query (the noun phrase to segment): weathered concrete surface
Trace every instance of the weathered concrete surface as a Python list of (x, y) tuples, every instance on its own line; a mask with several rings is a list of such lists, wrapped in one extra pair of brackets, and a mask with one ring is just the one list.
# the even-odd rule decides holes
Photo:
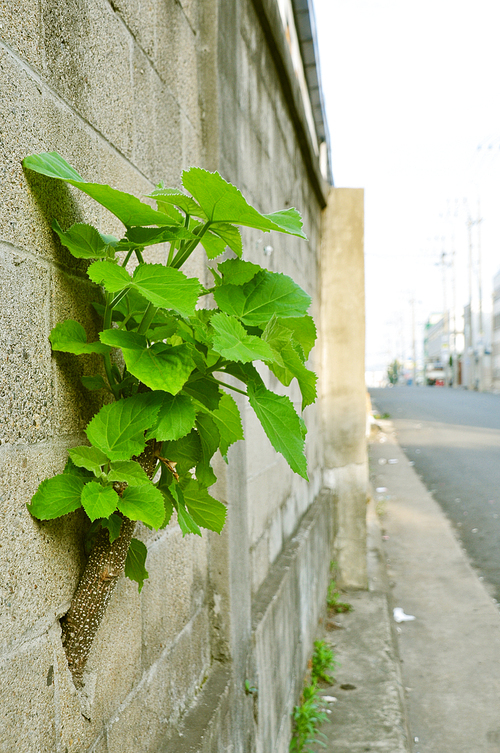
[(366, 425), (364, 359), (365, 326), (364, 317), (364, 195), (362, 189), (331, 188), (327, 206), (323, 213), (323, 228), (321, 244), (321, 327), (323, 428), (324, 438), (324, 483), (336, 491), (338, 498), (338, 529), (335, 546), (340, 583), (345, 586), (365, 588), (367, 584), (366, 561), (366, 533), (365, 514), (368, 478), (365, 429)]
[[(417, 619), (399, 625), (399, 647), (412, 736), (418, 738), (413, 751), (421, 753), (497, 753), (500, 749), (500, 721), (498, 700), (500, 693), (500, 616), (498, 608), (471, 567), (452, 531), (451, 525), (422, 483), (399, 446), (391, 422), (380, 421), (384, 429), (372, 446), (374, 486), (388, 489), (376, 495), (380, 509), (385, 512), (383, 524), (387, 538), (384, 543), (388, 564), (388, 573), (393, 583), (392, 602)], [(398, 461), (380, 465), (378, 459)]]
[[(325, 752), (330, 753), (359, 753), (366, 751), (378, 751), (386, 753), (408, 753), (413, 750), (409, 740), (400, 665), (392, 619), (389, 588), (379, 526), (372, 503), (368, 516), (368, 567), (369, 591), (349, 590), (342, 594), (342, 600), (352, 604), (353, 611), (334, 616), (334, 622), (342, 625), (342, 629), (329, 630), (326, 621), (325, 639), (332, 645), (339, 665), (334, 672), (335, 684), (322, 689), (321, 695), (335, 697), (338, 701), (327, 704), (330, 719), (320, 729), (327, 736)], [(343, 689), (342, 685), (355, 686), (350, 689)]]

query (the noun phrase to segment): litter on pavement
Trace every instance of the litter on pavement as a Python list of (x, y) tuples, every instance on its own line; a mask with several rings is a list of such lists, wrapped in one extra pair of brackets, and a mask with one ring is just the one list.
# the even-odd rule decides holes
[(393, 615), (395, 622), (399, 623), (409, 621), (416, 620), (415, 616), (411, 615), (405, 614), (404, 610), (400, 607), (395, 607), (393, 610)]

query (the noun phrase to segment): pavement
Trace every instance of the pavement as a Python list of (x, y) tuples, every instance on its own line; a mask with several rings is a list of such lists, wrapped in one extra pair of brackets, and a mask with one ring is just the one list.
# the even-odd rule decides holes
[[(392, 422), (381, 420), (369, 449), (373, 497), (368, 507), (368, 544), (369, 590), (342, 593), (341, 599), (352, 604), (353, 611), (331, 617), (325, 622), (324, 637), (333, 646), (339, 666), (335, 673), (335, 684), (321, 689), (322, 695), (337, 699), (328, 701), (329, 719), (322, 727), (326, 753), (358, 753), (365, 751), (384, 753), (500, 753), (500, 608), (473, 569), (446, 516), (421, 481), (414, 468), (401, 449)], [(401, 610), (403, 621), (394, 620), (394, 608)]]

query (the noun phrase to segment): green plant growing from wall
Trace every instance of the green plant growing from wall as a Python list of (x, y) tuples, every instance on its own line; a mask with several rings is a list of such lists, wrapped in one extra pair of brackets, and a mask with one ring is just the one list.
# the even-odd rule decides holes
[[(218, 449), (226, 460), (229, 447), (243, 437), (239, 410), (230, 392), (246, 395), (273, 447), (282, 454), (294, 472), (308, 479), (304, 446), (306, 427), (289, 398), (268, 390), (253, 362), (261, 360), (286, 387), (295, 377), (302, 393), (302, 409), (316, 400), (316, 375), (304, 366), (316, 336), (314, 322), (307, 313), (311, 298), (290, 278), (242, 260), (242, 241), (238, 225), (304, 237), (300, 215), (294, 208), (263, 215), (248, 204), (240, 192), (219, 175), (195, 167), (183, 172), (183, 191), (159, 186), (147, 197), (156, 200), (156, 210), (129, 194), (101, 184), (86, 182), (59, 154), (53, 152), (26, 157), (23, 167), (77, 187), (119, 218), (125, 228), (122, 239), (101, 233), (91, 225), (78, 223), (63, 231), (55, 219), (52, 228), (74, 257), (89, 260), (88, 277), (104, 289), (104, 304), (94, 305), (103, 322), (98, 341), (88, 342), (84, 326), (70, 319), (56, 325), (50, 335), (51, 349), (77, 355), (92, 353), (102, 357), (103, 373), (81, 379), (87, 390), (101, 390), (111, 398), (86, 426), (87, 444), (71, 448), (64, 472), (42, 482), (27, 508), (39, 520), (57, 519), (82, 507), (91, 522), (87, 538), (88, 560), (68, 613), (61, 619), (64, 646), (76, 687), (82, 687), (84, 668), (100, 622), (121, 572), (138, 583), (141, 590), (146, 574), (146, 546), (133, 536), (137, 520), (154, 530), (166, 527), (175, 509), (182, 533), (201, 535), (201, 528), (221, 532), (227, 509), (207, 491), (217, 481), (211, 462)], [(210, 266), (214, 285), (206, 290), (196, 278), (189, 278), (180, 270), (200, 243), (211, 262), (230, 247), (235, 257)], [(170, 243), (167, 265), (145, 263), (144, 248), (160, 243)], [(200, 306), (211, 294), (216, 307), (208, 309)], [(132, 272), (126, 269), (132, 259), (137, 262)]]
[(289, 750), (294, 753), (315, 753), (309, 746), (315, 744), (325, 747), (324, 743), (318, 738), (326, 738), (318, 729), (320, 725), (326, 721), (327, 715), (323, 709), (321, 697), (318, 691), (317, 682), (314, 682), (304, 688), (300, 705), (294, 707), (292, 714), (292, 718), (294, 723), (294, 732), (290, 743)]

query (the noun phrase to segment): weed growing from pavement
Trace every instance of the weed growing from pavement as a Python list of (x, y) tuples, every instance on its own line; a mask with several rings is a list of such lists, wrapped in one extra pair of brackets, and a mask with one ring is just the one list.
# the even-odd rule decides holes
[(325, 735), (317, 729), (327, 719), (327, 715), (323, 708), (323, 701), (318, 691), (318, 681), (322, 680), (330, 684), (334, 681), (331, 673), (337, 664), (333, 650), (325, 641), (319, 640), (314, 642), (314, 651), (311, 661), (311, 683), (304, 688), (300, 705), (294, 707), (292, 715), (294, 723), (294, 733), (290, 745), (290, 751), (298, 753), (314, 753), (309, 746), (313, 744), (325, 746), (320, 738), (326, 739)]
[(322, 709), (322, 700), (318, 693), (317, 682), (315, 681), (303, 689), (302, 702), (299, 706), (295, 706), (292, 715), (295, 727), (293, 736), (290, 745), (290, 751), (298, 753), (314, 753), (309, 746), (313, 744), (318, 744), (325, 747), (322, 741), (319, 737), (326, 739), (325, 735), (318, 731), (318, 727), (327, 719), (327, 714)]
[(314, 651), (312, 659), (312, 678), (314, 682), (320, 679), (331, 685), (333, 681), (333, 677), (328, 673), (332, 673), (337, 664), (334, 653), (329, 645), (324, 641), (315, 641), (314, 646)]
[(335, 581), (333, 579), (328, 586), (327, 604), (328, 608), (332, 610), (337, 613), (342, 613), (349, 612), (353, 610), (353, 608), (351, 604), (345, 602), (339, 601), (340, 595)]

